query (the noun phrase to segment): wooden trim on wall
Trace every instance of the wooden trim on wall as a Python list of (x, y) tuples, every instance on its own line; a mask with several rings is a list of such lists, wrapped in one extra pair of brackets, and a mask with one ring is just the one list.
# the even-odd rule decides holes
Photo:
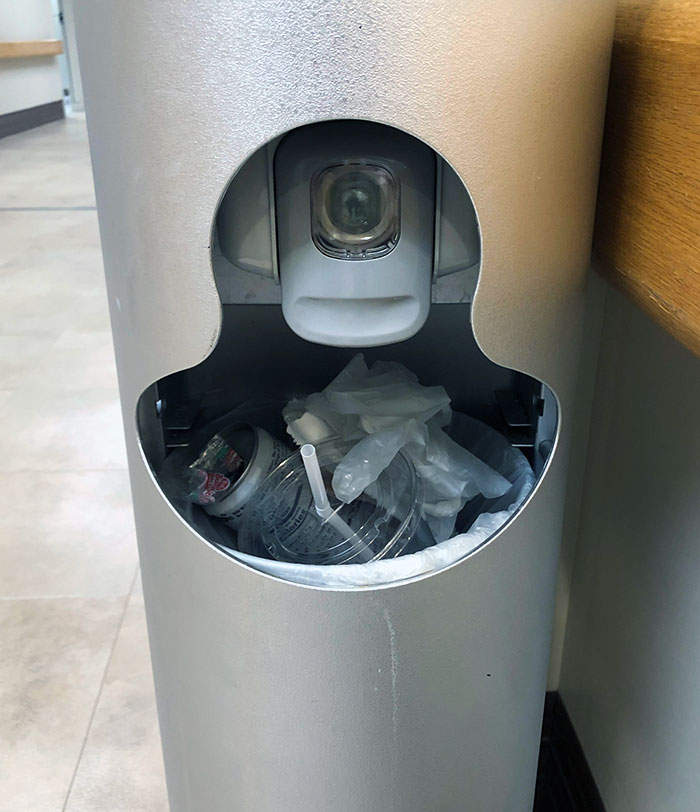
[(618, 5), (594, 242), (594, 251), (603, 274), (680, 341), (700, 356), (700, 3), (696, 0), (621, 0)]
[(61, 40), (57, 39), (46, 39), (42, 40), (0, 41), (0, 59), (4, 59), (53, 56), (63, 53), (63, 45)]

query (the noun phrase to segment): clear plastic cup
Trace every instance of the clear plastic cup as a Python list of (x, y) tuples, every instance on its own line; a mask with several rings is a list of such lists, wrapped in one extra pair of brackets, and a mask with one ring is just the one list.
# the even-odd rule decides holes
[(424, 519), (422, 508), (423, 498), (421, 481), (408, 457), (400, 452), (374, 483), (351, 503), (342, 503), (335, 497), (331, 485), (333, 471), (347, 449), (343, 444), (330, 441), (317, 446), (316, 450), (330, 504), (334, 511), (353, 532), (351, 537), (337, 529), (341, 523), (325, 520), (317, 514), (301, 455), (298, 451), (274, 469), (251, 497), (243, 513), (238, 531), (238, 546), (241, 552), (288, 562), (319, 565), (363, 563), (417, 551), (435, 543)]

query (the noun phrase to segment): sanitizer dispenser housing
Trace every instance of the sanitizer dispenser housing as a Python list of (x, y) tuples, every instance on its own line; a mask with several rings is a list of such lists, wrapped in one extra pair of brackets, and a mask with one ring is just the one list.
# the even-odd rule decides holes
[(435, 161), (433, 151), (420, 141), (393, 129), (363, 122), (339, 121), (296, 130), (284, 138), (275, 151), (275, 209), (282, 308), (287, 323), (299, 336), (325, 345), (363, 347), (395, 343), (416, 334), (428, 316), (433, 268)]

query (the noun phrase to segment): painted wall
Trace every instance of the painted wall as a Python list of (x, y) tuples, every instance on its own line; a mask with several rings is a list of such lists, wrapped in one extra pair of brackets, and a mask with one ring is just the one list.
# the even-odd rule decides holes
[(571, 417), (574, 424), (567, 488), (567, 492), (558, 571), (557, 588), (552, 634), (552, 641), (547, 690), (557, 690), (559, 685), (568, 614), (572, 578), (580, 521), (584, 477), (587, 457), (594, 389), (596, 380), (606, 296), (608, 284), (592, 269), (588, 279), (586, 320), (584, 327), (575, 409)]
[[(0, 60), (0, 115), (63, 99), (63, 93), (57, 57), (36, 58)], [(0, 40), (54, 39), (56, 35), (50, 0), (0, 0)]]
[(63, 25), (65, 54), (67, 59), (70, 78), (71, 108), (75, 112), (84, 110), (84, 101), (81, 75), (80, 71), (76, 36), (74, 0), (57, 0), (61, 6), (63, 13), (64, 27)]
[(622, 297), (611, 291), (607, 297), (582, 504), (581, 523), (572, 582), (560, 688), (609, 812), (698, 812), (700, 802), (700, 362)]

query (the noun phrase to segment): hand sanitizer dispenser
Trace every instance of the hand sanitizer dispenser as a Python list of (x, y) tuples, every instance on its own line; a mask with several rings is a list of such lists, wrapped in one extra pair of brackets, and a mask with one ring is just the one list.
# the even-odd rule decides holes
[(283, 314), (290, 327), (302, 337), (315, 342), (337, 346), (363, 347), (390, 344), (411, 337), (423, 326), (429, 309), (433, 273), (436, 163), (433, 151), (413, 137), (365, 122), (331, 122), (298, 130), (285, 137), (277, 148), (274, 163), (279, 272)]
[[(226, 266), (218, 265), (217, 283), (232, 300), (280, 302), (288, 326), (303, 339), (332, 346), (369, 347), (395, 343), (414, 336), (425, 323), (433, 296), (442, 302), (459, 301), (476, 277), (463, 274), (478, 269), (480, 241), (476, 214), (467, 189), (453, 169), (420, 139), (381, 124), (360, 120), (328, 121), (301, 127), (257, 151), (235, 175), (221, 203), (217, 217), (217, 238)], [(274, 280), (276, 287), (253, 284), (249, 276), (232, 285), (233, 271), (244, 271)], [(439, 278), (462, 272), (462, 276), (443, 288), (432, 286)]]
[[(470, 0), (446, 5), (407, 0), (328, 2), (324, 0), (159, 0), (100, 3), (81, 0), (77, 14), (79, 45), (171, 812), (527, 812), (532, 809), (584, 304), (615, 3), (611, 0)], [(350, 576), (310, 586), (259, 567), (260, 557), (232, 554), (173, 497), (163, 472), (206, 422), (228, 409), (258, 407), (261, 427), (274, 436), (283, 404), (322, 389), (348, 362), (359, 347), (368, 365), (402, 363), (426, 386), (444, 386), (453, 407), (503, 435), (528, 461), (537, 486), (498, 529), (456, 559), (437, 546), (431, 571), (415, 568), (406, 554), (401, 577), (359, 586)], [(248, 430), (250, 456), (262, 456), (254, 438), (267, 435)], [(286, 439), (283, 425), (267, 452)]]

